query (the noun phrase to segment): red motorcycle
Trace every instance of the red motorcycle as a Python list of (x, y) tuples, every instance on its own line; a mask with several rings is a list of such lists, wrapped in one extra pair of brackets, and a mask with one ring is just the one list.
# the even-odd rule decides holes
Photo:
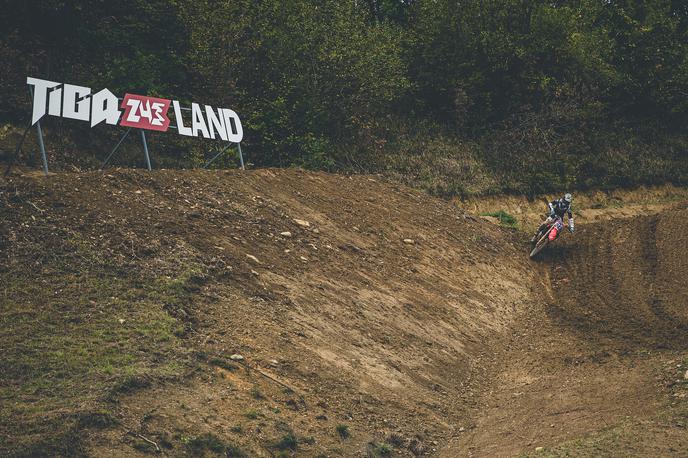
[(537, 240), (530, 254), (530, 258), (532, 258), (536, 255), (549, 243), (555, 241), (564, 228), (564, 223), (561, 217), (557, 217), (553, 220), (546, 223), (546, 228), (537, 234), (536, 240)]

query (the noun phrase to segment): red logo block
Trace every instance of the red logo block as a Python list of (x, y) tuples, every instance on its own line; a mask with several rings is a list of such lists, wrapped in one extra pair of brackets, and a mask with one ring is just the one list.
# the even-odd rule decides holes
[(124, 114), (120, 122), (120, 126), (159, 131), (167, 131), (170, 123), (170, 120), (167, 115), (171, 100), (132, 94), (127, 93), (120, 107), (125, 110)]

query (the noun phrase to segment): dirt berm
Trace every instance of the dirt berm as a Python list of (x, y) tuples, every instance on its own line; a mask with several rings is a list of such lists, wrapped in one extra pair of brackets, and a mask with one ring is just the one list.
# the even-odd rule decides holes
[[(375, 177), (350, 177), (294, 170), (224, 171), (115, 171), (104, 173), (66, 173), (46, 178), (15, 176), (0, 182), (0, 323), (0, 455), (183, 456), (263, 456), (510, 455), (545, 447), (554, 454), (657, 450), (658, 455), (687, 452), (685, 423), (686, 305), (686, 239), (678, 224), (688, 216), (684, 205), (663, 214), (584, 225), (576, 235), (557, 242), (536, 264), (527, 259), (523, 234), (489, 224), (451, 204)], [(638, 449), (639, 427), (649, 450)]]

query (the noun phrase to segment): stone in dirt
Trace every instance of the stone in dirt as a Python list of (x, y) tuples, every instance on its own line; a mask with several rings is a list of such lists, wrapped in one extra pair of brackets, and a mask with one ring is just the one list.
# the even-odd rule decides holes
[(413, 245), (411, 244), (415, 244), (415, 241), (413, 239), (405, 238), (407, 239), (403, 239), (403, 243)]
[(244, 359), (244, 357), (242, 355), (238, 354), (232, 354), (229, 358), (230, 360), (235, 361), (243, 361)]
[(305, 220), (298, 219), (294, 219), (294, 222), (300, 226), (305, 227), (310, 227), (310, 222)]
[(291, 232), (287, 231), (283, 232), (281, 232), (280, 235), (284, 237), (290, 237), (292, 236)]

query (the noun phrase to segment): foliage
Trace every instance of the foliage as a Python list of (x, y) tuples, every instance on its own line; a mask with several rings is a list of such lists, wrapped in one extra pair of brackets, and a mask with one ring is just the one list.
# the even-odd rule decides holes
[[(329, 170), (343, 169), (387, 173), (440, 194), (468, 194), (503, 191), (537, 193), (572, 186), (620, 186), (664, 181), (687, 182), (685, 124), (688, 118), (688, 8), (685, 3), (669, 0), (570, 1), (518, 0), (493, 1), (473, 0), (261, 1), (124, 0), (120, 2), (43, 0), (28, 2), (9, 0), (6, 10), (14, 12), (1, 18), (0, 56), (6, 64), (0, 71), (0, 122), (23, 123), (29, 110), (25, 78), (29, 75), (111, 89), (117, 93), (136, 92), (229, 107), (241, 114), (245, 127), (244, 151), (255, 166), (293, 166)], [(162, 166), (198, 166), (209, 146), (168, 135), (154, 143)], [(105, 150), (84, 125), (51, 119), (47, 126), (56, 136), (75, 132), (58, 156), (71, 149)], [(414, 159), (418, 156), (439, 157), (428, 166)], [(229, 157), (217, 166), (234, 165), (236, 158)], [(454, 142), (462, 146), (455, 150), (446, 146)], [(648, 159), (647, 148), (657, 157)]]

